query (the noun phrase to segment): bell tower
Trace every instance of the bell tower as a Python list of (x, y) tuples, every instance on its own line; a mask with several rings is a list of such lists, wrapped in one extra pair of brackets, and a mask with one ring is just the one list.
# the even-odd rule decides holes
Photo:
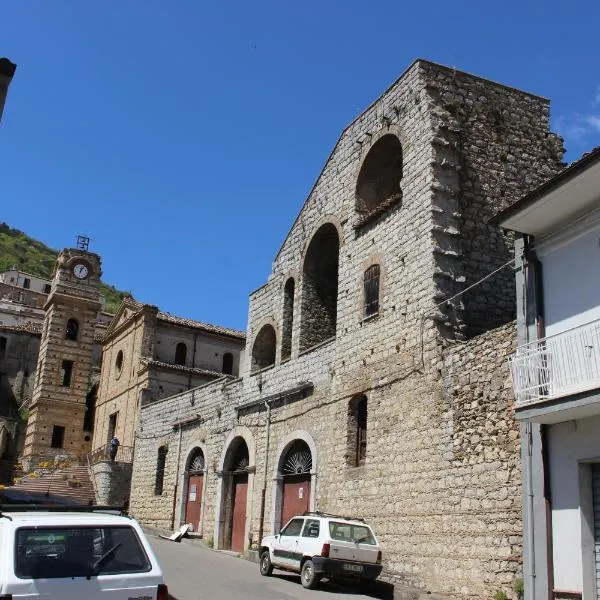
[(45, 306), (45, 316), (32, 401), (30, 406), (22, 462), (31, 464), (38, 456), (49, 457), (60, 455), (81, 457), (91, 450), (91, 434), (84, 431), (84, 417), (86, 409), (86, 397), (90, 382), (95, 323), (102, 304), (99, 289), (101, 273), (101, 260), (98, 255), (87, 251), (87, 238), (79, 237), (78, 248), (64, 249), (57, 257), (51, 290)]

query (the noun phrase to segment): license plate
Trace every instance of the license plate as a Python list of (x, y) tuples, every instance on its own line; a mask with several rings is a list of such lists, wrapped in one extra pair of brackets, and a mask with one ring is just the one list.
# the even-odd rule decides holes
[(355, 572), (361, 572), (363, 571), (363, 567), (362, 565), (352, 564), (343, 564), (342, 567), (345, 570)]

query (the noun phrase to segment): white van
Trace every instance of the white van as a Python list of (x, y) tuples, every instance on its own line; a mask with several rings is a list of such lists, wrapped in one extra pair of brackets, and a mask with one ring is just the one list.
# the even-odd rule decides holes
[(51, 507), (15, 506), (0, 506), (0, 600), (27, 599), (96, 600), (168, 600), (168, 593), (159, 564), (139, 524), (132, 518), (94, 507)]

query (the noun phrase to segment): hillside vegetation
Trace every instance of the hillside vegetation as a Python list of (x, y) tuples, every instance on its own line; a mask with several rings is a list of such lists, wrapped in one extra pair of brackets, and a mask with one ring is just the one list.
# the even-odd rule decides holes
[[(35, 240), (19, 230), (13, 229), (4, 223), (0, 223), (0, 272), (15, 266), (19, 269), (28, 273), (51, 279), (58, 252), (39, 241)], [(128, 292), (121, 291), (112, 286), (101, 282), (100, 292), (105, 299), (105, 311), (115, 313), (124, 297), (132, 295)]]

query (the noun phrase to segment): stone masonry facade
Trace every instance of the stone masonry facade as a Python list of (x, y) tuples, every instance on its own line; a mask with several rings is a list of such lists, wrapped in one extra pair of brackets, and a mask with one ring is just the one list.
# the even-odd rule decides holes
[[(513, 582), (520, 572), (521, 532), (518, 430), (512, 416), (513, 400), (505, 358), (514, 346), (514, 285), (510, 265), (511, 239), (487, 223), (487, 218), (562, 168), (562, 142), (549, 131), (549, 103), (545, 99), (418, 59), (382, 96), (345, 129), (276, 257), (267, 283), (251, 294), (245, 363), (238, 379), (223, 378), (170, 398), (143, 402), (136, 433), (130, 509), (142, 522), (167, 529), (185, 522), (191, 457), (201, 451), (204, 459), (202, 509), (196, 528), (217, 547), (231, 547), (232, 484), (242, 469), (247, 477), (245, 546), (257, 542), (260, 534), (279, 530), (286, 500), (287, 462), (293, 447), (310, 456), (305, 470), (308, 509), (364, 516), (373, 525), (384, 550), (384, 577), (407, 594), (460, 598), (490, 598), (500, 588), (513, 598)], [(376, 287), (368, 287), (366, 274), (376, 272)], [(365, 409), (360, 419), (354, 411), (359, 399)], [(496, 275), (478, 284), (480, 279), (505, 265)], [(357, 433), (357, 423), (366, 418), (366, 427)], [(264, 492), (264, 519), (260, 519)]]

